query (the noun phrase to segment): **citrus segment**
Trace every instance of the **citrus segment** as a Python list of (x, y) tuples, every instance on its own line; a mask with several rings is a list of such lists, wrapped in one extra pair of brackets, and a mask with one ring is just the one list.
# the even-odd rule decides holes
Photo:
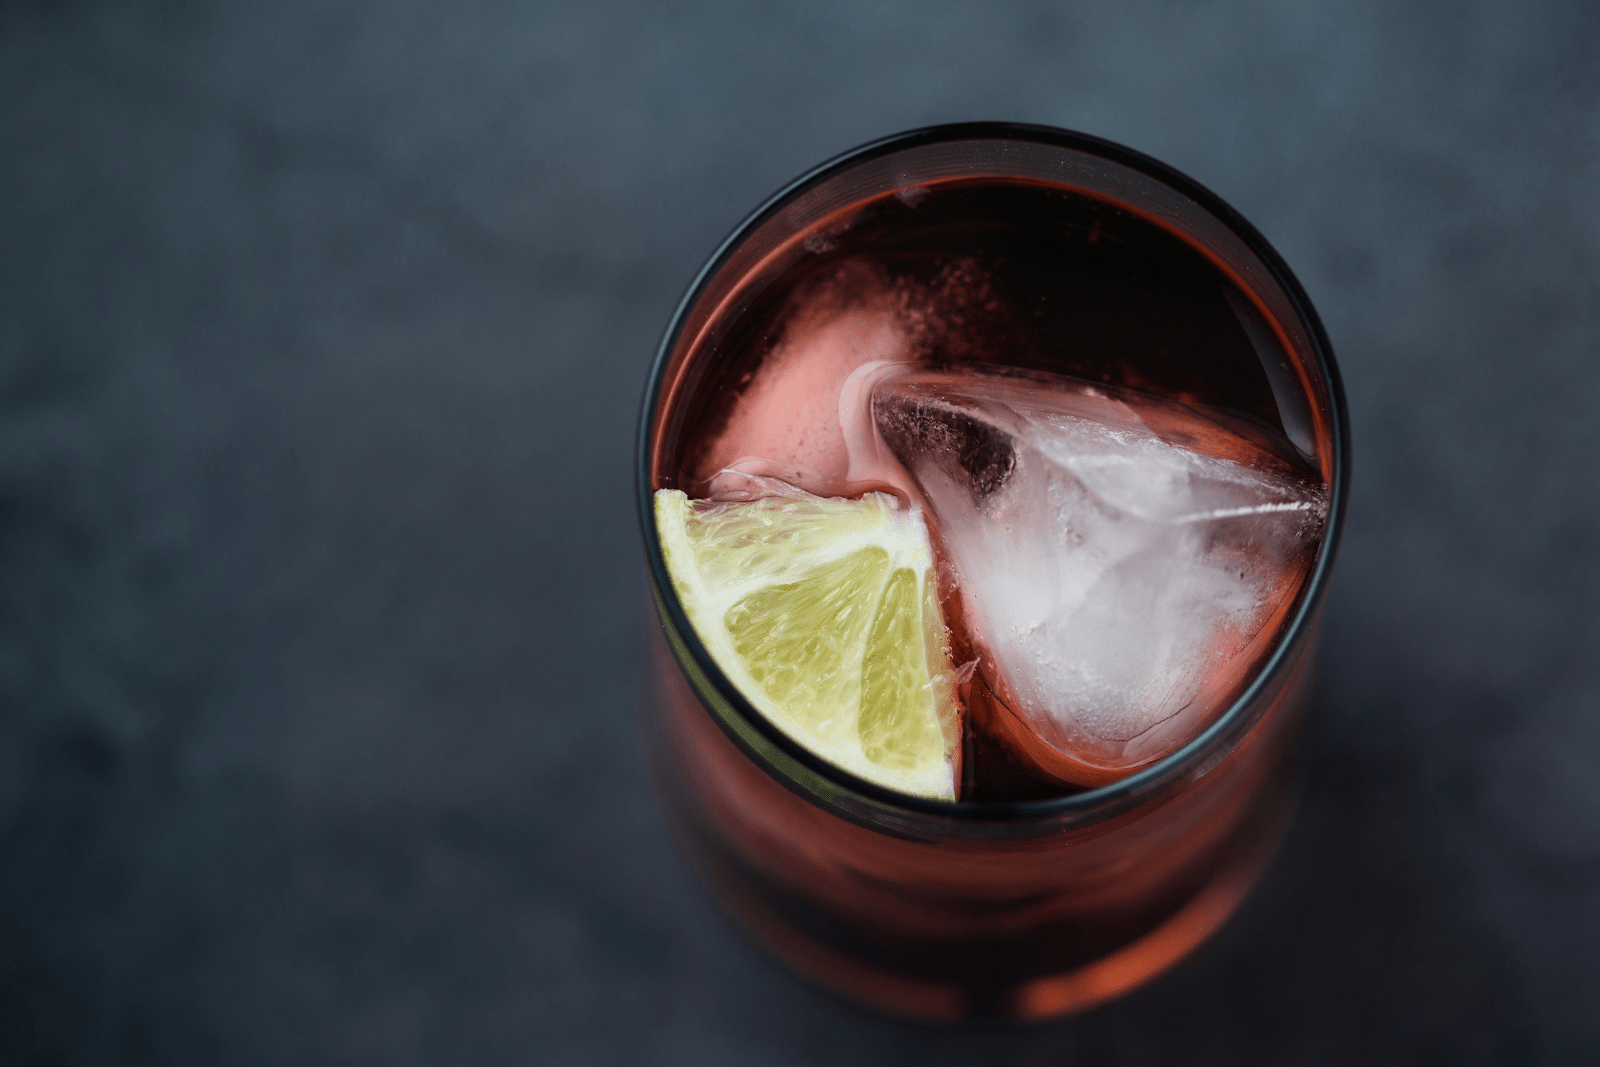
[(656, 493), (656, 518), (669, 574), (692, 625), (724, 673), (769, 720), (810, 751), (844, 769), (885, 787), (938, 799), (954, 800), (959, 725), (928, 537), (919, 512), (879, 493), (858, 500), (788, 497), (724, 503), (692, 502), (679, 490)]
[(865, 758), (886, 768), (910, 769), (943, 753), (943, 747), (921, 627), (917, 577), (910, 569), (901, 568), (891, 575), (868, 636), (863, 666), (859, 726)]

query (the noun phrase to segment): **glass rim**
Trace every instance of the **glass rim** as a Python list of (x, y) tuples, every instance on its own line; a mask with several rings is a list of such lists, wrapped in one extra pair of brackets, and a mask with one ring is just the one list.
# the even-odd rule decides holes
[[(854, 795), (885, 815), (940, 817), (955, 824), (1007, 823), (1091, 812), (1146, 794), (1199, 763), (1229, 736), (1267, 688), (1277, 680), (1313, 624), (1334, 568), (1347, 507), (1350, 462), (1348, 417), (1343, 386), (1329, 340), (1307, 294), (1280, 255), (1242, 215), (1205, 186), (1152, 157), (1103, 138), (1051, 126), (987, 120), (923, 127), (865, 142), (810, 169), (767, 198), (729, 233), (697, 272), (671, 316), (651, 366), (641, 404), (635, 465), (636, 499), (655, 605), (702, 675), (734, 713), (766, 741), (814, 775)], [(1306, 331), (1315, 371), (1327, 392), (1331, 458), (1328, 513), (1323, 543), (1299, 603), (1263, 666), (1240, 694), (1205, 729), (1174, 751), (1112, 783), (1059, 797), (1025, 801), (941, 801), (898, 792), (847, 772), (800, 745), (762, 715), (724, 674), (691, 625), (668, 575), (655, 522), (651, 470), (662, 388), (683, 328), (710, 282), (749, 236), (811, 188), (852, 168), (901, 151), (953, 141), (1024, 142), (1089, 154), (1129, 169), (1170, 188), (1222, 223), (1259, 262), (1279, 287)], [(824, 800), (752, 747), (708, 707), (705, 712), (762, 770), (813, 803)]]

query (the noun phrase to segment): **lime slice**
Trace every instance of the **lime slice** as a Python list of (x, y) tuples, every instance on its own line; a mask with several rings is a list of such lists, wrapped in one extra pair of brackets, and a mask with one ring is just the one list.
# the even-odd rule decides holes
[(902, 507), (891, 495), (871, 494), (857, 501), (794, 495), (731, 503), (691, 502), (681, 490), (660, 490), (655, 495), (656, 519), (668, 571), (691, 623), (720, 668), (761, 713), (798, 743), (834, 765), (882, 786), (918, 796), (954, 800), (959, 721), (929, 539), (919, 509)]

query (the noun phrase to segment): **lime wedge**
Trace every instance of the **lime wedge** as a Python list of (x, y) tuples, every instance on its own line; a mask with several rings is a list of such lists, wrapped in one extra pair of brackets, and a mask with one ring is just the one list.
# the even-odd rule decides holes
[(655, 495), (656, 521), (669, 574), (692, 625), (719, 667), (760, 712), (800, 745), (844, 770), (888, 788), (923, 797), (954, 800), (960, 726), (931, 550), (920, 512), (880, 493), (857, 500), (795, 496), (726, 503), (691, 502), (681, 490), (660, 490)]

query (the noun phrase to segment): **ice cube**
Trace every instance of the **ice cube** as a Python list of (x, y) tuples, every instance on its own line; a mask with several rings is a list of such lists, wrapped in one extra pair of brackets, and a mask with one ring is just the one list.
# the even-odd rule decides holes
[(771, 353), (754, 373), (726, 423), (697, 460), (692, 487), (698, 495), (725, 470), (733, 469), (752, 477), (777, 479), (816, 495), (853, 497), (884, 487), (878, 480), (851, 478), (848, 433), (857, 423), (870, 429), (864, 401), (841, 415), (841, 403), (855, 403), (851, 383), (864, 365), (878, 366), (909, 359), (909, 339), (897, 304), (883, 281), (861, 269), (845, 269), (819, 294), (792, 313)]
[(1025, 732), (1054, 750), (1032, 762), (1063, 780), (1095, 785), (1174, 750), (1206, 725), (1242, 685), (1288, 608), (1319, 536), (1325, 509), (1323, 488), (1240, 426), (1194, 409), (1052, 376), (902, 369), (878, 382), (872, 394), (873, 419), (884, 445), (906, 468), (932, 514), (960, 594), (962, 613), (982, 661), (978, 672), (996, 696)]

